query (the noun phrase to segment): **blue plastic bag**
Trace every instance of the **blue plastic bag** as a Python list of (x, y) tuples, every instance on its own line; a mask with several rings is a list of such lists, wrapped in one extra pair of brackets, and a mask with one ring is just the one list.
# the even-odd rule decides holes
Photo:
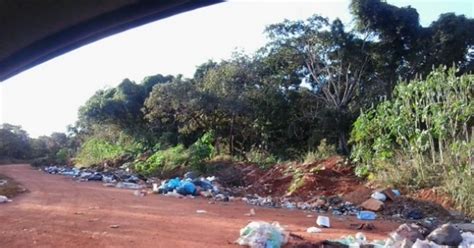
[(179, 194), (186, 195), (194, 195), (196, 192), (196, 187), (192, 182), (186, 181), (181, 181), (181, 184), (176, 189), (176, 190)]
[(357, 218), (361, 220), (375, 220), (377, 216), (374, 212), (370, 211), (359, 211), (357, 214)]
[(172, 191), (177, 188), (181, 185), (181, 180), (177, 177), (178, 178), (170, 179), (168, 182), (166, 186), (166, 191)]

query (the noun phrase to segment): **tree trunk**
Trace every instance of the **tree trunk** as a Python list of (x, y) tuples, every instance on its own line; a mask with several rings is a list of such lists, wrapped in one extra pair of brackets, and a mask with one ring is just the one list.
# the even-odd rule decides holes
[(229, 149), (229, 153), (230, 155), (234, 155), (234, 128), (235, 116), (233, 113), (231, 119), (230, 132), (230, 136)]
[(348, 155), (349, 153), (348, 143), (347, 138), (347, 134), (343, 131), (339, 131), (338, 144), (338, 149), (342, 155)]

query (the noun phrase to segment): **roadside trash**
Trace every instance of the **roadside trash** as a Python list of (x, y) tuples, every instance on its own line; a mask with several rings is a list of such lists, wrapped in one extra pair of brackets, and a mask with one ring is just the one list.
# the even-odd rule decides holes
[(152, 186), (152, 192), (157, 193), (159, 192), (159, 187), (157, 183), (153, 183)]
[(214, 198), (216, 201), (220, 201), (227, 202), (229, 201), (229, 197), (223, 194), (217, 194)]
[(113, 183), (104, 183), (103, 186), (108, 187), (114, 187), (117, 186)]
[(416, 208), (412, 209), (410, 209), (404, 214), (405, 218), (413, 220), (418, 220), (423, 218), (424, 217), (423, 213), (420, 209)]
[(101, 174), (97, 173), (93, 174), (86, 178), (89, 181), (102, 181), (103, 177)]
[(363, 242), (366, 242), (367, 240), (366, 236), (362, 233), (361, 232), (357, 232), (355, 236), (356, 240)]
[(458, 246), (463, 240), (463, 238), (460, 233), (459, 230), (454, 227), (450, 224), (445, 224), (431, 232), (427, 237), (427, 240), (433, 241), (435, 243), (439, 245), (456, 246)]
[(345, 236), (338, 240), (336, 240), (330, 241), (333, 246), (328, 246), (331, 247), (375, 247), (379, 248), (386, 247), (394, 247), (392, 246), (385, 246), (385, 242), (381, 240), (375, 240), (371, 242), (369, 242), (364, 234), (359, 232), (360, 233), (356, 233), (355, 237), (351, 235)]
[(177, 188), (176, 186), (176, 192), (183, 195), (193, 195), (196, 193), (196, 189), (195, 185), (191, 182), (185, 181), (181, 181), (178, 186)]
[(470, 223), (457, 223), (452, 225), (457, 228), (457, 229), (462, 231), (465, 232), (474, 232), (474, 222)]
[(373, 230), (375, 229), (375, 225), (371, 223), (369, 223), (355, 224), (357, 223), (349, 225), (352, 227), (355, 227), (355, 229), (362, 230)]
[(418, 239), (422, 240), (425, 238), (424, 237), (421, 232), (421, 227), (415, 224), (401, 224), (395, 231), (390, 233), (389, 236), (391, 243), (399, 243), (405, 239), (410, 240), (408, 241), (414, 242)]
[(382, 201), (372, 198), (371, 198), (367, 200), (360, 205), (362, 208), (367, 210), (374, 211), (374, 212), (382, 210), (384, 208), (384, 204)]
[(7, 184), (8, 181), (5, 179), (1, 179), (0, 182), (0, 186), (2, 186), (6, 184)]
[(207, 198), (212, 198), (212, 193), (209, 191), (200, 191), (199, 193), (202, 197)]
[(417, 239), (415, 243), (413, 243), (412, 248), (438, 248), (439, 246), (432, 242), (427, 240), (423, 240)]
[(184, 196), (180, 194), (175, 191), (171, 191), (169, 192), (168, 192), (164, 195), (170, 197), (182, 198)]
[(196, 173), (196, 172), (191, 171), (189, 172), (188, 172), (184, 174), (184, 178), (188, 179), (188, 178), (192, 180), (196, 179), (198, 176)]
[(204, 214), (208, 212), (205, 210), (196, 210), (196, 213), (200, 214)]
[(118, 225), (110, 225), (109, 228), (114, 228), (115, 229), (121, 227)]
[(474, 233), (469, 232), (465, 232), (460, 235), (462, 236), (463, 240), (459, 246), (463, 248), (470, 248), (474, 247)]
[(129, 189), (140, 189), (144, 187), (135, 183), (124, 182), (120, 182), (114, 187), (118, 188)]
[(172, 191), (178, 187), (179, 187), (181, 182), (179, 178), (173, 178), (175, 179), (171, 179), (167, 182), (166, 187), (166, 191)]
[(253, 221), (246, 226), (240, 230), (240, 237), (236, 242), (240, 245), (244, 246), (245, 244), (251, 248), (279, 248), (286, 244), (288, 239), (288, 235), (281, 226), (277, 223), (270, 224), (266, 222), (260, 221)]
[(318, 216), (316, 222), (317, 225), (323, 227), (329, 228), (330, 226), (330, 221), (329, 217), (325, 216)]
[(395, 201), (398, 196), (398, 195), (395, 194), (391, 188), (388, 188), (384, 190), (380, 193), (383, 193), (386, 197), (388, 200)]
[(375, 220), (377, 217), (376, 213), (375, 213), (371, 211), (359, 211), (357, 214), (357, 218), (360, 220)]
[(147, 195), (147, 192), (146, 191), (136, 190), (134, 191), (134, 195), (139, 197), (143, 197)]
[(309, 227), (307, 230), (308, 233), (319, 233), (323, 231), (319, 228), (315, 227)]
[(401, 195), (400, 191), (396, 189), (392, 189), (392, 191), (396, 196), (400, 196)]
[(0, 196), (0, 203), (5, 203), (10, 202), (12, 201), (5, 196), (1, 195)]
[(247, 216), (255, 216), (255, 214), (256, 214), (254, 209), (252, 209), (254, 208), (250, 209), (249, 213), (244, 214)]
[(387, 198), (386, 195), (380, 192), (376, 192), (378, 191), (374, 192), (371, 196), (371, 198), (384, 202), (382, 201), (386, 201)]
[(115, 183), (116, 181), (115, 177), (112, 175), (103, 175), (102, 177), (102, 181), (105, 183)]

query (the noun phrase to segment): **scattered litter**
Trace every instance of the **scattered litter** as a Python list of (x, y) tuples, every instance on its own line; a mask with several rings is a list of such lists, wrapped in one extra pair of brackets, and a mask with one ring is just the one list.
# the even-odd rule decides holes
[(400, 243), (404, 240), (408, 240), (413, 243), (414, 242), (418, 239), (423, 240), (424, 238), (421, 227), (415, 224), (401, 224), (395, 231), (390, 233), (387, 242), (387, 244), (393, 244)]
[(120, 182), (114, 187), (118, 188), (129, 189), (141, 189), (144, 187), (135, 183), (125, 182)]
[(147, 191), (141, 190), (135, 190), (134, 193), (135, 196), (139, 197), (143, 197), (147, 195)]
[(372, 198), (370, 198), (361, 204), (361, 206), (362, 208), (367, 210), (374, 211), (374, 212), (382, 210), (384, 208), (384, 204), (382, 201)]
[[(385, 241), (379, 240), (374, 240), (371, 242), (369, 242), (364, 234), (359, 232), (355, 234), (355, 237), (351, 235), (341, 237), (341, 239), (337, 240), (330, 241), (333, 246), (329, 246), (332, 247), (375, 247), (379, 248), (386, 247), (395, 247), (393, 246), (385, 246)], [(400, 246), (395, 246), (398, 247)]]
[(5, 179), (0, 179), (0, 186), (2, 186), (6, 184), (7, 184), (8, 181)]
[(250, 209), (249, 213), (244, 214), (247, 216), (255, 216), (255, 214), (256, 214), (254, 209), (252, 209), (254, 208)]
[(244, 246), (245, 244), (251, 248), (279, 248), (286, 244), (288, 240), (288, 235), (281, 226), (277, 223), (270, 224), (266, 222), (260, 221), (253, 221), (246, 226), (240, 230), (240, 237), (236, 242), (240, 245)]
[(356, 228), (354, 229), (363, 230), (373, 230), (375, 229), (375, 225), (371, 223), (364, 223), (360, 224), (353, 224), (349, 225)]
[(397, 196), (401, 196), (401, 195), (400, 191), (396, 189), (392, 189), (392, 192)]
[(196, 210), (196, 213), (199, 214), (204, 214), (208, 212), (205, 210)]
[(376, 192), (378, 191), (374, 192), (371, 196), (371, 198), (378, 200), (383, 202), (386, 201), (387, 197), (386, 195), (380, 192)]
[(459, 246), (463, 248), (470, 248), (474, 247), (474, 233), (470, 232), (465, 232), (461, 234), (461, 235), (463, 239), (462, 243)]
[(110, 225), (109, 228), (114, 228), (115, 229), (120, 227), (120, 225), (115, 225), (117, 224), (114, 225)]
[(405, 216), (405, 218), (413, 220), (418, 220), (423, 218), (424, 217), (423, 213), (420, 209), (416, 208), (412, 209), (410, 209), (406, 211)]
[(319, 233), (323, 231), (319, 228), (315, 227), (309, 227), (307, 230), (308, 233)]
[(305, 216), (308, 218), (313, 218), (315, 216), (313, 215), (309, 214)]
[(181, 198), (183, 197), (182, 195), (178, 193), (174, 190), (174, 191), (168, 192), (164, 195), (166, 196), (171, 197)]
[(318, 216), (316, 222), (317, 225), (323, 227), (329, 228), (330, 226), (330, 221), (329, 217), (325, 216)]
[(152, 192), (154, 193), (158, 193), (159, 191), (159, 185), (157, 183), (153, 183), (152, 186)]
[(435, 243), (439, 245), (454, 246), (458, 246), (463, 240), (463, 238), (460, 233), (459, 230), (454, 227), (450, 224), (445, 224), (431, 232), (427, 237), (427, 240), (433, 241)]
[(357, 218), (360, 220), (375, 220), (377, 218), (377, 214), (371, 211), (359, 211), (357, 214)]
[(453, 224), (453, 226), (460, 230), (462, 230), (464, 232), (474, 232), (474, 222), (470, 223), (459, 223)]
[(0, 196), (0, 203), (4, 203), (11, 202), (10, 198), (9, 200), (8, 197), (1, 195)]

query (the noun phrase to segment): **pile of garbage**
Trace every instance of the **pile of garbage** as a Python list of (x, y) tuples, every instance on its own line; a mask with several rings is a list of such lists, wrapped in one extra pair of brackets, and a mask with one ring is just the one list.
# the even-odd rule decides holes
[(277, 208), (296, 209), (310, 211), (314, 211), (320, 213), (325, 213), (329, 212), (335, 215), (355, 215), (359, 212), (361, 208), (350, 202), (344, 200), (340, 197), (336, 196), (328, 197), (315, 197), (309, 200), (305, 201), (301, 201), (297, 198), (285, 197), (274, 197), (270, 196), (262, 197), (256, 194), (251, 195), (247, 195), (241, 199), (248, 204), (257, 206), (266, 207)]
[(144, 183), (145, 181), (135, 174), (130, 172), (127, 168), (122, 168), (106, 171), (98, 171), (93, 168), (81, 168), (81, 169), (73, 167), (57, 166), (46, 166), (42, 170), (50, 174), (55, 174), (73, 177), (74, 178), (81, 182), (90, 181), (96, 181), (103, 182), (105, 186), (113, 186), (119, 188), (135, 189), (139, 189), (144, 188)]
[[(395, 231), (391, 232), (385, 240), (368, 240), (364, 233), (359, 232), (354, 235), (344, 236), (336, 240), (327, 240), (317, 243), (307, 242), (300, 236), (289, 233), (277, 223), (271, 223), (260, 221), (252, 221), (240, 230), (240, 235), (236, 243), (243, 246), (247, 246), (251, 248), (277, 248), (282, 247), (289, 242), (295, 247), (364, 247), (387, 248), (395, 247), (404, 248), (434, 248), (449, 247), (470, 248), (474, 247), (474, 236), (473, 232), (457, 228), (451, 224), (444, 224), (431, 231), (424, 227), (416, 224), (401, 224)], [(327, 218), (318, 218), (319, 224), (329, 228), (330, 225)], [(314, 227), (310, 227), (307, 232), (314, 233), (320, 233), (321, 229)], [(289, 239), (289, 237), (296, 237), (299, 239), (293, 244)], [(466, 224), (471, 231), (474, 227), (473, 223)]]
[(185, 196), (201, 196), (205, 198), (211, 198), (218, 201), (228, 201), (233, 198), (230, 191), (222, 186), (218, 181), (218, 180), (215, 176), (207, 177), (198, 177), (194, 172), (187, 172), (183, 178), (178, 177), (162, 181), (160, 186), (157, 189), (157, 193), (163, 194), (167, 196), (174, 196), (178, 197)]
[(391, 232), (386, 240), (378, 240), (368, 241), (363, 233), (358, 233), (354, 236), (345, 236), (338, 240), (331, 240), (332, 244), (337, 244), (342, 245), (339, 247), (361, 247), (369, 245), (373, 247), (397, 247), (430, 248), (453, 247), (467, 248), (474, 247), (474, 233), (457, 229), (454, 225), (448, 223), (440, 226), (432, 231), (431, 232), (426, 228), (416, 224), (401, 224), (395, 231)]

